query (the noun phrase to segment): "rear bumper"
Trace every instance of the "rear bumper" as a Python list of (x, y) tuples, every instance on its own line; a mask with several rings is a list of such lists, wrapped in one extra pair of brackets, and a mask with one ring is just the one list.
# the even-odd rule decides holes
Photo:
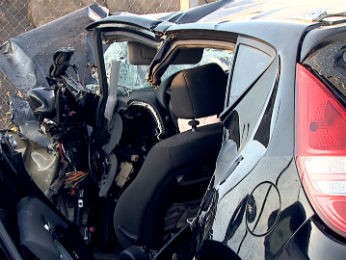
[(322, 232), (323, 226), (319, 222), (319, 220), (310, 219), (304, 223), (290, 239), (287, 243), (285, 247), (283, 248), (281, 256), (278, 258), (293, 259), (325, 259), (344, 260), (346, 256), (346, 239), (341, 238), (336, 235), (332, 234), (327, 230)]

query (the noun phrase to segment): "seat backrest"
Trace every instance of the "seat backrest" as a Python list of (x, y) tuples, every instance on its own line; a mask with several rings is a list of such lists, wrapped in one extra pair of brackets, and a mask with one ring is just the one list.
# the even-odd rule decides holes
[(172, 80), (170, 88), (171, 98), (171, 105), (172, 111), (177, 118), (192, 119), (218, 114), (222, 111), (224, 104), (225, 91), (227, 82), (227, 76), (220, 66), (214, 63), (210, 63), (205, 65), (189, 69), (183, 70), (176, 74)]
[[(159, 247), (162, 242), (163, 217), (168, 206), (171, 202), (172, 193), (177, 186), (177, 177), (199, 172), (203, 167), (205, 163), (215, 163), (222, 142), (222, 127), (220, 123), (199, 127), (194, 131), (188, 131), (174, 135), (158, 143), (150, 150), (144, 163), (137, 176), (119, 198), (114, 214), (114, 226), (117, 239), (124, 248), (133, 245), (145, 245), (151, 248)], [(193, 119), (220, 113), (223, 108), (227, 77), (221, 68), (214, 63), (198, 67), (184, 70), (175, 75), (170, 86), (171, 92), (171, 104), (173, 112), (178, 118)]]

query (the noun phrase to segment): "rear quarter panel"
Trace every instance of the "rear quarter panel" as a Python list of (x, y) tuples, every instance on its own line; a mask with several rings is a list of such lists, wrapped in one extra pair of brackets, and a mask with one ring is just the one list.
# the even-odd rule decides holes
[[(294, 151), (294, 102), (295, 68), (299, 38), (291, 39), (290, 45), (284, 44), (284, 48), (277, 48), (271, 45), (275, 52), (272, 62), (254, 83), (248, 91), (229, 107), (223, 115), (226, 130), (222, 149), (219, 156), (215, 173), (214, 192), (217, 202), (209, 211), (215, 216), (208, 232), (209, 239), (217, 241), (230, 248), (243, 259), (253, 259), (280, 258), (284, 251), (285, 245), (293, 235), (313, 214), (302, 190), (293, 155)], [(252, 68), (243, 68), (247, 70)]]

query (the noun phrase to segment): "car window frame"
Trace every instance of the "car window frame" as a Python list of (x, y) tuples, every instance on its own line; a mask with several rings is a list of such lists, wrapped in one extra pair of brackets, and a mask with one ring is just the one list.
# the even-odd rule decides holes
[(237, 41), (235, 47), (234, 57), (232, 65), (230, 72), (228, 84), (226, 92), (225, 103), (225, 108), (219, 118), (227, 118), (227, 116), (233, 109), (242, 99), (251, 88), (256, 81), (251, 84), (244, 92), (240, 97), (231, 104), (229, 103), (231, 92), (231, 86), (234, 75), (234, 71), (238, 57), (239, 51), (239, 46), (244, 45), (257, 49), (267, 54), (271, 57), (271, 60), (263, 71), (258, 75), (257, 79), (261, 77), (265, 71), (269, 68), (275, 59), (277, 55), (275, 48), (271, 45), (259, 39), (258, 39), (244, 35), (238, 35)]
[[(175, 31), (174, 30), (170, 31), (165, 35), (165, 39), (159, 49), (157, 54), (154, 58), (148, 70), (147, 80), (155, 86), (159, 85), (161, 81), (161, 77), (174, 58), (174, 54), (180, 49), (187, 48), (204, 48), (221, 49), (230, 50), (235, 53), (235, 48), (237, 40), (237, 35), (231, 32), (226, 32), (214, 30), (204, 30), (199, 28), (195, 29), (188, 28), (186, 29)], [(230, 69), (234, 66), (231, 62)], [(213, 39), (212, 41), (209, 39)]]

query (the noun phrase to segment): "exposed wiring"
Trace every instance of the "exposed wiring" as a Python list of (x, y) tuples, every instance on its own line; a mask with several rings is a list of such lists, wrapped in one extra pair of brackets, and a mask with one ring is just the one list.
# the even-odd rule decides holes
[(79, 184), (83, 182), (86, 178), (88, 175), (88, 173), (87, 172), (79, 171), (71, 171), (73, 172), (68, 172), (65, 174), (66, 180), (65, 178), (65, 183), (64, 188), (67, 189), (71, 189), (71, 195), (74, 196), (75, 194), (75, 190)]

